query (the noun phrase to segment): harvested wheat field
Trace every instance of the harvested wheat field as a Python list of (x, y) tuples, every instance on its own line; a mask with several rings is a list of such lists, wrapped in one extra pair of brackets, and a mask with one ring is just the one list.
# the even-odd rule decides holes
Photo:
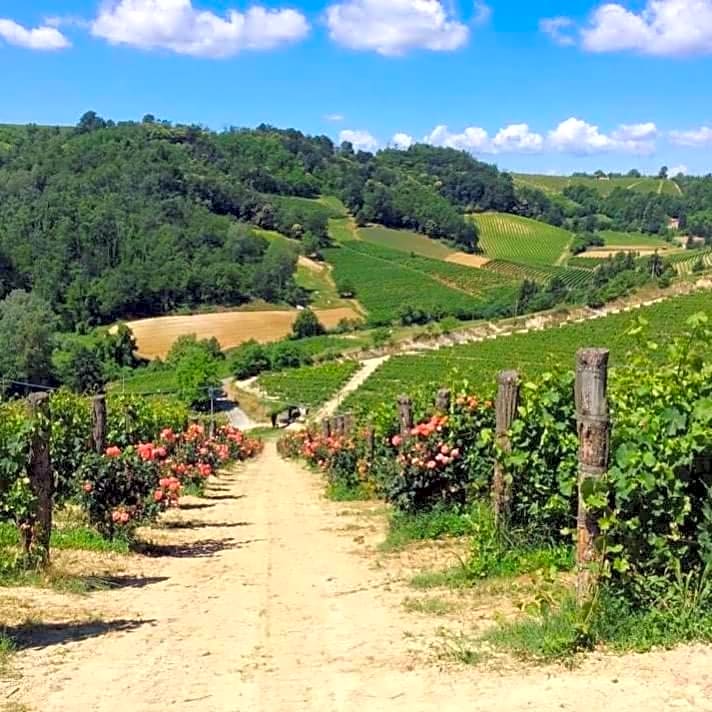
[(489, 258), (479, 255), (470, 254), (462, 252), (457, 252), (448, 256), (444, 261), (457, 264), (464, 266), (478, 268), (484, 267), (486, 265), (491, 261)]
[[(199, 339), (216, 337), (224, 349), (233, 348), (251, 339), (264, 343), (278, 340), (289, 335), (299, 312), (294, 310), (282, 311), (237, 311), (179, 316), (158, 317), (127, 322), (137, 340), (139, 355), (146, 358), (164, 358), (175, 340), (182, 335), (195, 334)], [(315, 310), (317, 317), (326, 328), (333, 328), (343, 319), (361, 319), (361, 314), (353, 308), (344, 307), (332, 309)]]

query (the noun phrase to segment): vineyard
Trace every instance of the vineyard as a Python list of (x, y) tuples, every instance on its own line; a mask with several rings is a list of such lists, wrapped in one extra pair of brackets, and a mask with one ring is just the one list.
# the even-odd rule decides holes
[(513, 298), (517, 286), (502, 277), (479, 270), (417, 256), (407, 256), (398, 251), (358, 241), (350, 241), (337, 248), (324, 249), (325, 258), (334, 266), (333, 276), (337, 284), (350, 283), (355, 288), (356, 298), (367, 309), (371, 324), (387, 324), (398, 318), (404, 308), (414, 308), (436, 315), (451, 315), (466, 318), (475, 318), (488, 307), (492, 299), (505, 301)]
[(701, 264), (703, 269), (712, 269), (712, 250), (707, 249), (677, 254), (668, 258), (670, 263), (672, 263), (677, 273), (682, 276), (688, 275), (693, 273), (693, 269), (696, 264)]
[(354, 360), (340, 363), (327, 363), (288, 370), (276, 373), (267, 373), (259, 377), (257, 384), (268, 396), (289, 404), (297, 404), (313, 407), (323, 404), (341, 388), (360, 368), (360, 364)]
[(604, 230), (599, 233), (603, 239), (605, 247), (639, 247), (658, 248), (662, 250), (670, 249), (672, 247), (671, 243), (655, 236), (642, 233), (630, 233), (608, 230)]
[(527, 265), (498, 259), (487, 263), (483, 269), (492, 271), (514, 280), (530, 280), (542, 284), (550, 282), (552, 278), (557, 277), (568, 287), (575, 288), (584, 287), (592, 281), (593, 275), (591, 269), (581, 269), (580, 267), (586, 267), (585, 261), (582, 257), (581, 263), (577, 262), (575, 266), (571, 264), (571, 259), (568, 263), (571, 267), (554, 267)]
[(616, 177), (606, 180), (599, 180), (595, 178), (573, 176), (575, 177), (541, 175), (515, 174), (514, 179), (516, 184), (537, 188), (548, 192), (561, 193), (567, 186), (581, 185), (595, 189), (601, 196), (608, 196), (614, 189), (619, 188), (644, 193), (651, 193), (675, 196), (681, 194), (681, 190), (676, 182), (670, 179), (663, 180), (651, 177)]
[(555, 265), (565, 253), (572, 238), (571, 234), (563, 230), (541, 222), (517, 216), (500, 213), (483, 213), (472, 216), (480, 230), (480, 245), (486, 256), (492, 259), (499, 259), (534, 265)]
[(712, 312), (709, 290), (673, 298), (630, 313), (626, 312), (580, 323), (565, 324), (558, 328), (514, 334), (480, 342), (445, 348), (428, 353), (395, 357), (386, 363), (343, 403), (342, 410), (365, 414), (375, 412), (382, 403), (394, 403), (400, 393), (412, 393), (435, 384), (446, 384), (454, 380), (466, 379), (475, 388), (491, 393), (494, 386), (495, 375), (504, 365), (518, 369), (528, 378), (549, 370), (557, 370), (561, 364), (570, 363), (577, 349), (593, 344), (610, 348), (614, 365), (639, 343), (639, 338), (634, 329), (638, 317), (647, 320), (645, 334), (650, 338), (671, 338), (683, 332), (687, 318), (698, 312)]

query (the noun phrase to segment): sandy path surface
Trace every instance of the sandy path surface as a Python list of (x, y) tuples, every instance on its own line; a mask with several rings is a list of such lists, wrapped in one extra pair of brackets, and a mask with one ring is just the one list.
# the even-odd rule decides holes
[(417, 643), (421, 635), (434, 634), (435, 624), (425, 617), (406, 613), (400, 604), (407, 588), (383, 567), (374, 566), (374, 553), (343, 516), (344, 505), (323, 501), (317, 476), (279, 459), (271, 443), (262, 457), (215, 486), (204, 503), (171, 515), (176, 526), (167, 530), (171, 545), (160, 558), (141, 558), (135, 585), (92, 594), (89, 602), (101, 611), (101, 621), (79, 630), (67, 625), (36, 641), (14, 659), (23, 676), (13, 681), (12, 701), (28, 711), (155, 712), (169, 710), (200, 712), (418, 712), (520, 710), (606, 710), (712, 710), (712, 651), (690, 647), (671, 652), (621, 658), (593, 656), (580, 669), (519, 669), (511, 664), (500, 674), (487, 667), (438, 668)]

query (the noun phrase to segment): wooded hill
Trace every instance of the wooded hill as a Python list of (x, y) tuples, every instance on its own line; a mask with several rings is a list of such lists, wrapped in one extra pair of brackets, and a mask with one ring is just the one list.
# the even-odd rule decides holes
[(464, 214), (490, 210), (534, 217), (575, 231), (609, 227), (663, 232), (670, 215), (688, 220), (700, 234), (712, 236), (712, 179), (685, 179), (681, 196), (662, 195), (616, 190), (606, 197), (571, 188), (560, 195), (515, 183), (510, 175), (458, 151), (417, 144), (407, 151), (389, 149), (373, 154), (355, 150), (348, 142), (336, 147), (329, 138), (266, 126), (213, 132), (199, 126), (176, 126), (147, 116), (140, 122), (113, 123), (88, 111), (75, 127), (0, 126), (0, 299), (13, 288), (31, 289), (47, 300), (68, 328), (210, 304), (236, 305), (255, 298), (301, 304), (307, 297), (293, 281), (297, 255), (282, 243), (270, 243), (249, 229), (249, 223), (304, 241), (304, 252), (311, 252), (328, 243), (327, 225), (334, 209), (316, 200), (320, 195), (337, 195), (361, 224), (373, 222), (396, 228), (406, 228), (449, 242), (466, 251), (478, 250), (477, 226)]

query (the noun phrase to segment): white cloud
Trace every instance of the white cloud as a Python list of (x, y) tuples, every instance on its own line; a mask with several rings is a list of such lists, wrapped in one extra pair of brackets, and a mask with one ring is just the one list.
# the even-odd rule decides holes
[(361, 150), (373, 152), (378, 148), (379, 142), (372, 134), (365, 130), (354, 130), (348, 129), (346, 130), (342, 130), (339, 134), (339, 142), (350, 142), (356, 150)]
[(28, 49), (42, 51), (51, 51), (63, 49), (70, 47), (71, 43), (59, 30), (46, 24), (36, 28), (28, 29), (10, 19), (0, 18), (0, 38), (9, 44)]
[(669, 132), (670, 140), (674, 145), (689, 147), (697, 147), (712, 146), (712, 127), (708, 126), (702, 126), (698, 128), (689, 130), (676, 130)]
[(406, 150), (415, 143), (415, 139), (411, 135), (401, 132), (397, 132), (393, 137), (391, 141), (392, 145), (397, 149)]
[(343, 114), (337, 113), (326, 114), (323, 118), (327, 121), (336, 123), (344, 121), (345, 117)]
[(479, 26), (487, 24), (491, 20), (493, 12), (492, 8), (484, 2), (476, 0), (474, 4), (474, 14), (472, 22), (475, 26)]
[(351, 49), (374, 51), (385, 56), (401, 55), (412, 49), (425, 49), (433, 51), (451, 51), (461, 47), (468, 41), (469, 31), (466, 25), (458, 21), (447, 11), (440, 0), (347, 0), (330, 5), (326, 11), (326, 20), (332, 40)]
[(590, 19), (589, 25), (581, 30), (582, 46), (592, 52), (605, 52), (629, 50), (651, 55), (675, 56), (712, 53), (712, 0), (647, 0), (644, 8), (636, 13), (617, 3), (604, 4), (595, 10)]
[(451, 133), (446, 125), (440, 125), (435, 127), (431, 133), (424, 137), (423, 142), (437, 146), (446, 147), (478, 153), (491, 152), (491, 146), (489, 136), (487, 131), (479, 127), (468, 127), (461, 133)]
[(177, 53), (203, 57), (220, 58), (234, 55), (243, 50), (266, 50), (304, 38), (309, 33), (309, 25), (304, 15), (292, 9), (270, 10), (260, 6), (252, 6), (244, 12), (231, 10), (223, 17), (211, 12), (194, 8), (191, 0), (112, 0), (103, 4), (91, 27), (92, 34), (115, 44), (124, 44), (146, 49), (166, 49)]
[(682, 164), (670, 168), (668, 175), (674, 177), (681, 174), (686, 176), (689, 172), (688, 165)]
[(573, 28), (575, 24), (571, 18), (561, 17), (546, 18), (541, 20), (539, 24), (540, 30), (551, 37), (554, 42), (562, 46), (570, 46), (576, 43), (575, 38), (569, 33)]
[(544, 139), (542, 135), (531, 131), (529, 127), (526, 123), (512, 124), (502, 129), (497, 133), (492, 142), (494, 152), (516, 152), (520, 153), (533, 152), (538, 152), (542, 150), (544, 143)]
[(655, 138), (657, 134), (657, 127), (651, 123), (628, 125), (621, 125), (609, 135), (601, 132), (598, 126), (586, 122), (574, 116), (560, 123), (554, 130), (549, 132), (547, 139), (547, 144), (552, 150), (579, 155), (589, 155), (598, 153), (613, 152), (636, 154), (651, 154), (655, 149)]

